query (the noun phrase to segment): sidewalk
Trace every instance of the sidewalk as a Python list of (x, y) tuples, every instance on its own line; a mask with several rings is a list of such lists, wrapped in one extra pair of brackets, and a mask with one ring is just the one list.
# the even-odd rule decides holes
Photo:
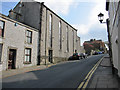
[(2, 78), (3, 78), (15, 75), (20, 74), (27, 72), (38, 70), (41, 70), (46, 68), (52, 65), (50, 64), (51, 65), (46, 65), (34, 66), (22, 68), (18, 69), (14, 69), (3, 71), (2, 72)]
[(112, 65), (111, 65), (109, 56), (107, 56), (109, 55), (105, 56), (97, 69), (93, 75), (90, 81), (89, 82), (88, 86), (86, 87), (89, 88), (95, 88), (93, 89), (102, 88), (110, 88), (108, 89), (113, 88), (111, 89), (116, 88), (120, 88), (120, 83), (117, 76), (112, 74)]

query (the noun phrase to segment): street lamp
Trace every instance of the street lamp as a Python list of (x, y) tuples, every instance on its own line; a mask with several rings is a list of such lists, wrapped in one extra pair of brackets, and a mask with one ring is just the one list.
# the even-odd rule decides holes
[(100, 23), (106, 23), (104, 22), (103, 22), (104, 16), (104, 14), (100, 13), (98, 16), (98, 18), (100, 22)]
[[(109, 27), (110, 23), (109, 19), (106, 19), (106, 22), (103, 22), (104, 18), (104, 14), (100, 13), (98, 16), (98, 18), (101, 24), (104, 23), (106, 23), (107, 27), (108, 36), (109, 44), (109, 51), (110, 61), (112, 65), (112, 69), (113, 67), (112, 54), (112, 50), (111, 41), (111, 37)], [(117, 43), (118, 43), (117, 39), (116, 42)], [(113, 70), (112, 71), (113, 73)]]

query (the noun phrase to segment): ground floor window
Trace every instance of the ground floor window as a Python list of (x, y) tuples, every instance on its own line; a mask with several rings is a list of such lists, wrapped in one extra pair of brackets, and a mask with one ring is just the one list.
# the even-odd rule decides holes
[(0, 63), (1, 63), (2, 51), (3, 44), (0, 44)]
[(31, 63), (31, 48), (26, 48), (25, 51), (25, 63)]

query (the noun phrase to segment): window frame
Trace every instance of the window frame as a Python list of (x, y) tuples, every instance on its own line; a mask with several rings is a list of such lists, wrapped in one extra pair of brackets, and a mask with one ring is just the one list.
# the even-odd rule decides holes
[(62, 48), (62, 24), (60, 20), (59, 22), (59, 43), (60, 51)]
[(69, 33), (68, 26), (66, 26), (66, 38), (67, 48), (67, 52), (69, 52)]
[(73, 40), (73, 54), (74, 52), (74, 30), (72, 30), (72, 34)]
[(2, 55), (3, 49), (3, 45), (4, 44), (0, 43), (1, 48), (0, 51), (1, 49), (0, 53), (1, 51), (0, 56), (0, 65), (2, 61)]
[(4, 37), (4, 31), (5, 25), (5, 21), (1, 20), (0, 21), (1, 22), (3, 22), (3, 30), (1, 26), (1, 28), (2, 32), (0, 37)]
[[(30, 64), (31, 62), (32, 49), (30, 48), (25, 48), (25, 51), (24, 56), (25, 54), (24, 60), (24, 64)], [(26, 52), (27, 49), (27, 54)], [(26, 59), (27, 57), (27, 61)], [(28, 61), (28, 59), (29, 59), (29, 60)]]
[[(32, 44), (32, 34), (33, 32), (29, 30), (26, 30), (26, 43)], [(31, 36), (28, 35), (31, 33)], [(29, 40), (30, 40), (30, 41), (29, 42)]]
[(52, 18), (52, 14), (50, 14), (49, 17), (49, 44), (52, 49), (52, 20), (53, 22)]

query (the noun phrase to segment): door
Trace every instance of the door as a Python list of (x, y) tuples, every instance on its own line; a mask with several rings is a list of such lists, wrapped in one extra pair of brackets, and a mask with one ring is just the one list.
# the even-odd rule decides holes
[(16, 57), (16, 50), (14, 49), (9, 49), (9, 56), (8, 65), (8, 69), (15, 69)]
[(49, 62), (52, 63), (53, 63), (52, 60), (52, 50), (49, 50)]

